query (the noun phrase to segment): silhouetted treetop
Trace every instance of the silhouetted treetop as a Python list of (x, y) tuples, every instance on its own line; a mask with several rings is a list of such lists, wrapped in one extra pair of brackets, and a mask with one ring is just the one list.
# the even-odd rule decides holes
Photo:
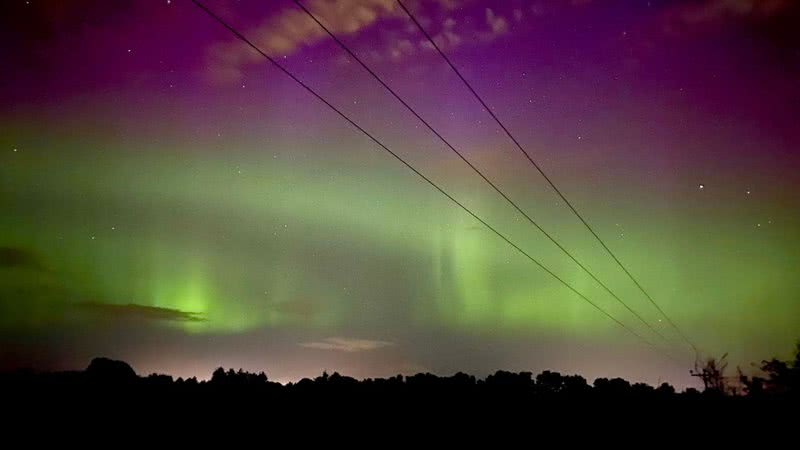
[(124, 362), (103, 357), (93, 358), (85, 372), (87, 376), (105, 382), (128, 382), (135, 381), (138, 377), (136, 373), (131, 366)]

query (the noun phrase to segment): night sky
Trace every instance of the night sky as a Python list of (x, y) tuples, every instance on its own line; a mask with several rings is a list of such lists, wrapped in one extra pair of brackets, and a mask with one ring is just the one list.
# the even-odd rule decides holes
[[(393, 0), (304, 0), (304, 4), (446, 138), (668, 340), (660, 340), (494, 192), (289, 0), (207, 0), (207, 6), (392, 149), (601, 307), (659, 347), (645, 345), (530, 262), (331, 111), (188, 0), (100, 1), (6, 0), (0, 8), (0, 282), (0, 368), (78, 369), (98, 354), (126, 360), (140, 373), (158, 372), (206, 378), (216, 366), (263, 370), (273, 379), (286, 381), (334, 370), (360, 377), (420, 372), (486, 374), (498, 370), (552, 370), (687, 385), (694, 354), (527, 161)], [(789, 0), (615, 1), (407, 0), (407, 5), (489, 105), (669, 316), (708, 357), (728, 352), (732, 367), (788, 354), (800, 332), (800, 3)]]

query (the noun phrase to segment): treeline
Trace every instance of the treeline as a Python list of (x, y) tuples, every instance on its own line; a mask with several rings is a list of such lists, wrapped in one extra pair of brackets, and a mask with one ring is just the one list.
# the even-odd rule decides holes
[(146, 395), (150, 394), (195, 397), (209, 395), (269, 397), (275, 399), (311, 397), (382, 398), (492, 398), (582, 400), (601, 399), (659, 401), (712, 398), (797, 398), (800, 391), (800, 343), (794, 361), (768, 360), (761, 363), (758, 376), (747, 376), (740, 371), (736, 376), (727, 376), (725, 360), (710, 359), (693, 371), (705, 384), (703, 392), (691, 387), (680, 392), (666, 382), (656, 387), (641, 383), (632, 383), (620, 378), (599, 378), (590, 383), (581, 375), (563, 375), (557, 372), (545, 371), (535, 376), (530, 372), (499, 371), (482, 379), (461, 372), (448, 377), (426, 373), (386, 378), (369, 378), (361, 380), (335, 373), (325, 373), (313, 379), (305, 378), (295, 383), (282, 384), (270, 381), (264, 372), (254, 373), (217, 368), (208, 381), (191, 378), (186, 379), (158, 374), (139, 376), (127, 363), (103, 358), (95, 358), (84, 371), (42, 373), (22, 371), (0, 375), (0, 390), (7, 394), (47, 395), (103, 393)]

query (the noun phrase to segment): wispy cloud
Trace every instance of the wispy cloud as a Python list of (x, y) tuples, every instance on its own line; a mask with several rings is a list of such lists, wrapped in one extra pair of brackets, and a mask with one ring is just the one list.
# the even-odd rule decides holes
[[(457, 22), (453, 19), (448, 17), (443, 22), (441, 31), (439, 33), (432, 36), (434, 41), (439, 48), (445, 51), (453, 49), (459, 46), (464, 40), (461, 35), (457, 34), (456, 27)], [(419, 41), (420, 48), (428, 50), (434, 50), (433, 46), (426, 38)]]
[(298, 344), (299, 346), (312, 349), (336, 351), (347, 352), (357, 352), (374, 350), (394, 345), (394, 343), (386, 341), (361, 339), (357, 339), (338, 337), (330, 337), (319, 341), (307, 342)]
[(506, 33), (508, 30), (508, 24), (506, 20), (503, 16), (496, 14), (491, 8), (486, 8), (486, 22), (490, 29), (493, 34), (497, 35)]
[[(508, 18), (490, 8), (485, 9), (485, 20), (476, 22), (455, 20), (449, 12), (470, 2), (470, 0), (436, 0), (436, 4), (445, 17), (438, 23), (418, 10), (417, 17), (433, 37), (434, 42), (443, 50), (449, 51), (468, 43), (488, 43), (511, 31)], [(291, 55), (305, 46), (313, 45), (328, 38), (324, 30), (302, 11), (292, 7), (279, 12), (257, 27), (244, 31), (245, 35), (268, 54), (277, 57)], [(383, 18), (396, 18), (405, 20), (405, 16), (395, 0), (307, 0), (303, 4), (337, 36), (354, 35), (373, 26)], [(239, 82), (248, 66), (263, 63), (263, 59), (249, 48), (236, 40), (231, 39), (211, 46), (208, 53), (207, 72), (213, 80), (221, 82)], [(399, 36), (394, 32), (387, 32), (391, 39), (367, 50), (362, 50), (362, 56), (373, 62), (398, 62), (406, 60), (422, 51), (433, 51), (433, 46), (419, 35), (416, 27), (409, 23)], [(523, 20), (524, 12), (520, 9), (509, 12), (518, 23)], [(339, 56), (337, 61), (343, 63), (347, 62), (347, 57)]]
[[(326, 37), (325, 32), (304, 12), (296, 8), (287, 9), (259, 26), (244, 33), (268, 54), (277, 56), (291, 54), (302, 46), (315, 43)], [(326, 0), (313, 0), (305, 2), (306, 7), (321, 19), (332, 32), (339, 34), (354, 34), (372, 25), (381, 18), (398, 14), (399, 8), (395, 0), (341, 0), (334, 2)], [(241, 79), (243, 69), (247, 66), (261, 61), (260, 56), (254, 53), (251, 49), (237, 41), (229, 41), (214, 45), (210, 50), (209, 59), (209, 70), (212, 77), (219, 81), (237, 81)]]
[[(373, 63), (405, 61), (423, 52), (431, 52), (434, 48), (407, 19), (395, 0), (306, 0), (302, 3), (337, 36), (355, 35), (374, 26), (383, 19), (399, 19), (401, 32), (387, 27), (381, 30), (383, 37), (373, 42), (366, 49), (355, 47), (360, 56)], [(419, 1), (409, 5), (440, 49), (450, 51), (465, 45), (487, 43), (516, 31), (528, 16), (535, 17), (544, 15), (547, 9), (555, 9), (538, 0), (525, 9), (518, 8), (501, 10), (502, 5), (491, 8), (482, 8), (483, 20), (462, 20), (461, 16), (454, 16), (452, 11), (470, 4), (472, 0), (437, 0), (423, 6)], [(311, 46), (329, 38), (325, 31), (300, 9), (289, 6), (253, 28), (244, 30), (244, 34), (269, 55), (278, 57), (291, 55), (306, 46)], [(231, 39), (211, 45), (208, 54), (207, 71), (213, 80), (221, 82), (239, 82), (248, 66), (263, 63), (263, 58), (237, 40)], [(336, 55), (334, 60), (341, 65), (350, 62), (346, 55)], [(572, 0), (566, 5), (577, 6), (588, 4), (590, 0)], [(512, 23), (518, 24), (514, 30)]]
[(505, 17), (497, 13), (490, 8), (485, 8), (485, 22), (486, 30), (482, 30), (477, 32), (478, 39), (483, 42), (490, 42), (509, 32), (509, 27), (508, 22)]
[(75, 306), (86, 312), (97, 314), (110, 319), (133, 320), (150, 320), (184, 322), (204, 322), (206, 320), (201, 313), (184, 311), (176, 309), (150, 306), (130, 303), (128, 304), (114, 304), (95, 302), (82, 302)]
[[(397, 61), (406, 57), (413, 55), (417, 49), (411, 41), (407, 39), (402, 39), (397, 41), (390, 47), (389, 52), (389, 56), (393, 61)], [(372, 55), (372, 59), (380, 58), (380, 54), (376, 55)]]

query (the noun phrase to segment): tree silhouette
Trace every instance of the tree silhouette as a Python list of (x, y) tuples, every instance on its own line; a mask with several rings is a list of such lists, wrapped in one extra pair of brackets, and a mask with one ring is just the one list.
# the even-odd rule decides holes
[(724, 373), (728, 365), (727, 358), (727, 352), (718, 360), (711, 357), (701, 364), (699, 360), (695, 362), (694, 370), (690, 371), (690, 374), (701, 379), (704, 386), (704, 392), (712, 394), (722, 395), (728, 393), (729, 389)]
[(702, 380), (706, 390), (702, 394), (692, 387), (680, 392), (665, 382), (656, 387), (641, 383), (631, 383), (621, 378), (598, 378), (590, 385), (581, 375), (566, 375), (553, 371), (544, 371), (535, 376), (530, 372), (512, 372), (499, 370), (483, 379), (461, 372), (448, 376), (439, 376), (431, 373), (360, 380), (334, 372), (283, 385), (270, 381), (264, 372), (254, 373), (220, 367), (214, 370), (209, 381), (199, 381), (194, 377), (186, 379), (157, 374), (140, 377), (127, 363), (106, 358), (95, 358), (84, 371), (44, 373), (25, 371), (0, 374), (0, 393), (4, 399), (15, 396), (47, 402), (56, 399), (68, 399), (64, 404), (82, 404), (91, 400), (98, 401), (104, 407), (110, 404), (172, 399), (181, 404), (231, 407), (246, 404), (258, 408), (268, 404), (271, 411), (298, 409), (295, 405), (359, 405), (365, 410), (374, 411), (401, 405), (415, 411), (436, 411), (444, 406), (458, 410), (503, 411), (521, 407), (553, 412), (561, 405), (598, 404), (604, 407), (633, 402), (691, 406), (701, 403), (734, 407), (753, 405), (760, 410), (770, 411), (781, 408), (764, 408), (767, 402), (796, 399), (800, 390), (800, 344), (794, 358), (787, 362), (775, 358), (762, 361), (759, 367), (760, 373), (750, 376), (738, 371), (744, 396), (730, 388), (725, 375), (727, 354), (720, 359), (710, 358), (702, 363), (698, 361), (691, 373)]
[(739, 380), (745, 388), (745, 391), (748, 396), (759, 397), (767, 395), (770, 396), (796, 396), (800, 395), (800, 342), (798, 342), (795, 349), (795, 356), (793, 361), (782, 361), (776, 358), (762, 361), (759, 369), (765, 376), (747, 376), (739, 369)]

